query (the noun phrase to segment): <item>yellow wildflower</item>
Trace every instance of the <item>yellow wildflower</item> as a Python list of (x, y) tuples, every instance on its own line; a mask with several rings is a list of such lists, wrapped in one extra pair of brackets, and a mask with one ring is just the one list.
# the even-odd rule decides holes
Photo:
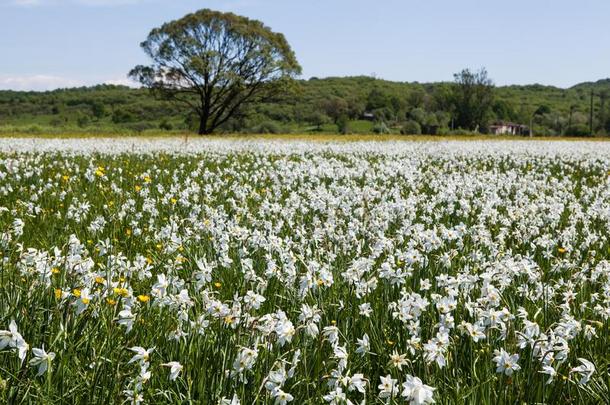
[(121, 288), (115, 287), (113, 290), (116, 295), (119, 295), (123, 297), (127, 297), (129, 295), (129, 291), (125, 288)]

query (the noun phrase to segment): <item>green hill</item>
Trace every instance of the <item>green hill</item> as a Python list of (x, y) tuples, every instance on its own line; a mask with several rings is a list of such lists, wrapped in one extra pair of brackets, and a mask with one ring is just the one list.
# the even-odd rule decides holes
[[(368, 133), (373, 132), (408, 132), (439, 133), (464, 132), (452, 126), (452, 116), (447, 98), (451, 83), (392, 82), (368, 77), (331, 77), (322, 79), (315, 78), (299, 82), (295, 94), (270, 102), (251, 105), (243, 115), (228, 122), (223, 130), (227, 132), (289, 133), (334, 132)], [(102, 133), (138, 133), (154, 131), (185, 131), (194, 126), (196, 121), (183, 107), (154, 99), (147, 90), (108, 85), (100, 85), (94, 87), (65, 89), (43, 92), (0, 91), (0, 133), (50, 133), (73, 132)], [(601, 135), (610, 133), (610, 78), (594, 82), (582, 83), (567, 89), (541, 85), (503, 86), (495, 88), (495, 101), (488, 122), (507, 121), (528, 125), (533, 122), (535, 135), (588, 135), (591, 95), (593, 91), (593, 122), (594, 132)]]

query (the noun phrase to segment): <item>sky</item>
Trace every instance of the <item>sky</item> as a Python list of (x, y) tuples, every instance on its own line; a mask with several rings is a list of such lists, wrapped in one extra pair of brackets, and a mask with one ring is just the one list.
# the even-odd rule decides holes
[(136, 65), (148, 62), (139, 45), (153, 28), (202, 8), (229, 11), (261, 20), (275, 31), (282, 32), (292, 46), (303, 69), (302, 78), (338, 76), (369, 75), (388, 80), (428, 82), (452, 80), (453, 73), (467, 67), (475, 69), (485, 66), (497, 85), (538, 83), (563, 87), (610, 77), (610, 0), (270, 0), (0, 0), (0, 89), (41, 90), (104, 83), (128, 84), (127, 72)]

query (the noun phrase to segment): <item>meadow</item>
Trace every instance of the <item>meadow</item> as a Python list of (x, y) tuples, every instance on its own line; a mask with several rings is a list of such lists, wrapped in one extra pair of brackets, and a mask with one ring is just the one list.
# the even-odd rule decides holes
[(38, 403), (137, 404), (144, 403), (241, 404), (604, 404), (610, 401), (610, 142), (477, 141), (402, 142), (398, 141), (308, 142), (297, 139), (71, 139), (0, 138), (0, 403)]

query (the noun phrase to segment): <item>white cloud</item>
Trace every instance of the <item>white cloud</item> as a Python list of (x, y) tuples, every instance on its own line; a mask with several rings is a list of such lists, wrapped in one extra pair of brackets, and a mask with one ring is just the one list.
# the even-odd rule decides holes
[(48, 75), (32, 75), (28, 76), (0, 76), (0, 89), (3, 90), (41, 91), (57, 89), (57, 88), (76, 87), (84, 85), (83, 81), (68, 78)]
[(107, 80), (102, 83), (106, 84), (113, 85), (118, 85), (132, 87), (139, 87), (139, 84), (136, 82), (127, 78), (121, 78), (117, 79), (113, 79)]
[(53, 90), (61, 88), (68, 88), (86, 86), (92, 86), (98, 84), (109, 84), (126, 86), (131, 87), (138, 87), (137, 83), (126, 78), (98, 79), (91, 79), (85, 80), (49, 75), (42, 75), (14, 76), (0, 75), (0, 90), (33, 91), (44, 91)]

